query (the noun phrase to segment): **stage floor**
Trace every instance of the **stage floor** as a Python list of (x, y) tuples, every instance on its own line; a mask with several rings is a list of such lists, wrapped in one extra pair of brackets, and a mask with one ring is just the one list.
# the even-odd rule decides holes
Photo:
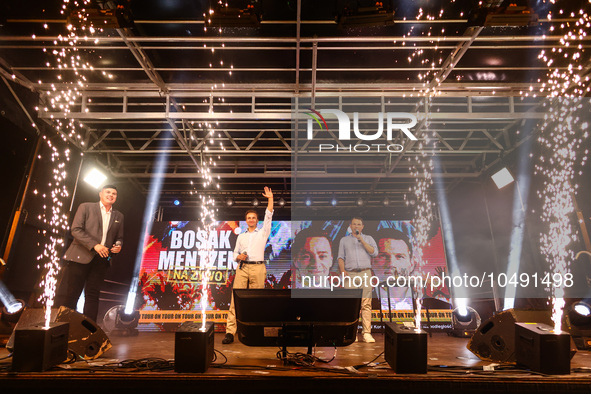
[[(38, 373), (10, 373), (10, 358), (1, 360), (0, 385), (3, 389), (11, 388), (43, 390), (54, 389), (83, 389), (83, 393), (104, 392), (136, 392), (143, 390), (168, 392), (179, 389), (220, 390), (224, 392), (264, 392), (268, 391), (299, 392), (306, 390), (329, 392), (356, 390), (404, 390), (408, 392), (446, 392), (450, 391), (471, 392), (591, 392), (591, 352), (579, 350), (571, 360), (571, 374), (548, 376), (517, 369), (509, 365), (490, 371), (484, 371), (483, 367), (492, 364), (479, 359), (466, 348), (467, 339), (451, 337), (443, 333), (435, 333), (428, 340), (428, 360), (429, 370), (427, 374), (395, 374), (383, 358), (384, 334), (375, 333), (376, 344), (358, 342), (346, 347), (337, 348), (336, 358), (328, 364), (318, 363), (313, 367), (285, 365), (276, 357), (277, 347), (249, 347), (238, 342), (228, 345), (221, 344), (223, 333), (215, 333), (215, 346), (217, 358), (207, 372), (191, 374), (174, 372), (170, 361), (174, 359), (174, 333), (141, 333), (135, 337), (110, 337), (113, 347), (96, 360), (63, 364), (49, 371)], [(315, 355), (326, 360), (333, 357), (335, 348), (317, 348)], [(8, 357), (8, 350), (0, 348), (0, 358)], [(306, 352), (306, 348), (288, 348), (290, 352)], [(358, 367), (373, 360), (376, 365)]]

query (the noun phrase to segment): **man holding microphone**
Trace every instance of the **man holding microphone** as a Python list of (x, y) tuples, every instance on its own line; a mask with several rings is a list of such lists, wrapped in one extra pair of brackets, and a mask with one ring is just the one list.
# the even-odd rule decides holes
[(123, 214), (112, 208), (117, 199), (117, 188), (113, 185), (104, 185), (99, 193), (100, 202), (80, 204), (74, 218), (71, 228), (71, 232), (74, 239), (64, 256), (66, 266), (62, 284), (61, 293), (62, 301), (57, 303), (75, 310), (78, 299), (84, 288), (85, 294), (84, 315), (96, 322), (98, 314), (100, 292), (107, 270), (110, 265), (112, 255), (120, 252), (123, 239)]
[[(361, 233), (364, 227), (363, 220), (358, 217), (353, 217), (350, 226), (351, 231), (350, 235), (343, 237), (339, 243), (338, 260), (339, 270), (342, 275), (351, 277), (351, 284), (354, 277), (361, 277), (363, 285), (361, 287), (363, 291), (361, 306), (362, 328), (362, 337), (364, 342), (371, 343), (376, 342), (371, 333), (371, 313), (372, 287), (368, 284), (372, 275), (371, 270), (371, 257), (377, 256), (378, 250), (374, 239), (370, 236)], [(345, 287), (354, 287), (348, 285), (345, 280)]]
[[(258, 230), (258, 213), (254, 210), (247, 210), (245, 218), (248, 230), (238, 236), (234, 252), (234, 259), (238, 264), (233, 284), (233, 288), (237, 289), (250, 288), (265, 288), (266, 268), (264, 257), (265, 247), (271, 231), (272, 218), (273, 212), (273, 194), (271, 188), (265, 187), (262, 195), (268, 199), (268, 204), (265, 213), (263, 227)], [(232, 297), (226, 327), (226, 334), (222, 342), (224, 344), (229, 344), (233, 342), (237, 330), (235, 308), (233, 294)]]

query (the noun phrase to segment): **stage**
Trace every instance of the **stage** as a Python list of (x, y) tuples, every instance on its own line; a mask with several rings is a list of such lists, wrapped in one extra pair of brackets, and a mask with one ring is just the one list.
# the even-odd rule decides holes
[[(8, 389), (31, 390), (81, 390), (85, 393), (146, 392), (152, 393), (186, 390), (232, 392), (339, 392), (367, 390), (417, 392), (502, 392), (591, 393), (591, 352), (579, 350), (571, 360), (571, 374), (549, 376), (518, 369), (510, 365), (499, 366), (488, 372), (482, 369), (492, 363), (480, 360), (465, 347), (469, 339), (451, 337), (443, 333), (435, 333), (428, 340), (428, 373), (396, 375), (384, 359), (384, 334), (374, 333), (376, 343), (371, 344), (359, 342), (337, 349), (336, 357), (329, 363), (318, 363), (313, 367), (285, 365), (276, 357), (277, 347), (249, 347), (238, 342), (228, 345), (221, 344), (223, 333), (215, 333), (216, 360), (205, 373), (175, 373), (172, 362), (174, 358), (174, 333), (141, 333), (135, 337), (110, 337), (113, 347), (96, 360), (63, 364), (51, 370), (39, 373), (16, 373), (10, 371), (11, 361), (5, 348), (0, 349), (0, 385), (6, 393)], [(324, 360), (332, 359), (335, 348), (317, 348), (315, 355)], [(306, 352), (304, 348), (289, 348), (289, 352)]]

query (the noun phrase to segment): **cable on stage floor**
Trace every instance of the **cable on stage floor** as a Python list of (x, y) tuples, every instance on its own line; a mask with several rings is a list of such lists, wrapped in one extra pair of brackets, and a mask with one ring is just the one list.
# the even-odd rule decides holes
[[(214, 357), (212, 361), (212, 365), (216, 365), (220, 366), (226, 364), (228, 360), (226, 356), (220, 351), (216, 349), (214, 349)], [(222, 363), (214, 364), (217, 360), (217, 353), (219, 353), (224, 359), (224, 361)]]
[(336, 357), (337, 352), (337, 348), (335, 345), (334, 350), (334, 354), (330, 360), (325, 360), (321, 358), (314, 355), (299, 352), (293, 353), (286, 351), (285, 358), (283, 354), (283, 349), (279, 349), (279, 350), (276, 354), (277, 358), (284, 362), (284, 364), (289, 365), (303, 366), (310, 367), (315, 367), (316, 362), (325, 363), (329, 363), (333, 361)]
[(353, 368), (358, 369), (366, 367), (374, 367), (382, 363), (379, 363), (375, 364), (375, 361), (385, 353), (383, 352), (382, 352), (375, 357), (375, 358), (368, 362), (365, 362), (361, 364), (353, 366)]

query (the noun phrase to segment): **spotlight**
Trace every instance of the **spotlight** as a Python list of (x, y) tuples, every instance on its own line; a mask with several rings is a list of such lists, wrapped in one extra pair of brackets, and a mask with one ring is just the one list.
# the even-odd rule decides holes
[(572, 309), (579, 315), (586, 317), (589, 317), (591, 314), (591, 307), (588, 305), (582, 302), (577, 302), (579, 303), (574, 304)]
[(135, 311), (130, 314), (125, 314), (125, 306), (119, 305), (108, 310), (104, 315), (103, 322), (106, 330), (109, 334), (119, 336), (134, 336), (138, 335), (137, 327), (139, 320), (139, 311)]
[(356, 201), (357, 206), (362, 206), (364, 205), (364, 201), (360, 196)]
[(587, 302), (579, 301), (569, 307), (566, 316), (566, 326), (578, 350), (591, 350), (591, 307)]
[(506, 167), (505, 167), (500, 170), (491, 176), (496, 185), (498, 189), (500, 189), (514, 181), (514, 179), (512, 175)]
[(226, 199), (226, 206), (228, 207), (232, 207), (234, 204), (234, 199), (230, 197)]
[(285, 206), (286, 202), (286, 200), (282, 197), (281, 197), (278, 202), (278, 205), (281, 207)]
[(259, 203), (258, 197), (257, 199), (256, 197), (252, 199), (252, 204), (255, 208), (256, 207), (260, 204)]
[(179, 206), (181, 205), (181, 201), (177, 199), (176, 198), (173, 202), (173, 203), (175, 206)]
[(106, 179), (107, 179), (107, 176), (97, 169), (95, 168), (94, 168), (88, 172), (84, 179), (85, 183), (86, 182), (93, 187), (97, 189), (101, 187)]
[(21, 300), (17, 299), (11, 303), (6, 305), (2, 308), (1, 316), (0, 317), (1, 321), (7, 324), (16, 324), (18, 321), (24, 310), (25, 303)]
[(389, 204), (390, 202), (388, 197), (385, 197), (383, 201), (383, 205), (385, 206), (389, 206)]
[(457, 307), (452, 313), (452, 331), (448, 334), (457, 337), (465, 337), (463, 338), (471, 337), (477, 330), (481, 323), (481, 319), (477, 311), (471, 307), (467, 306), (463, 306), (461, 307)]
[(312, 204), (312, 202), (311, 197), (310, 199), (309, 197), (305, 199), (305, 205), (307, 206), (311, 206)]
[(333, 196), (331, 200), (331, 204), (332, 206), (336, 206), (338, 203), (338, 199), (337, 201), (336, 196)]

